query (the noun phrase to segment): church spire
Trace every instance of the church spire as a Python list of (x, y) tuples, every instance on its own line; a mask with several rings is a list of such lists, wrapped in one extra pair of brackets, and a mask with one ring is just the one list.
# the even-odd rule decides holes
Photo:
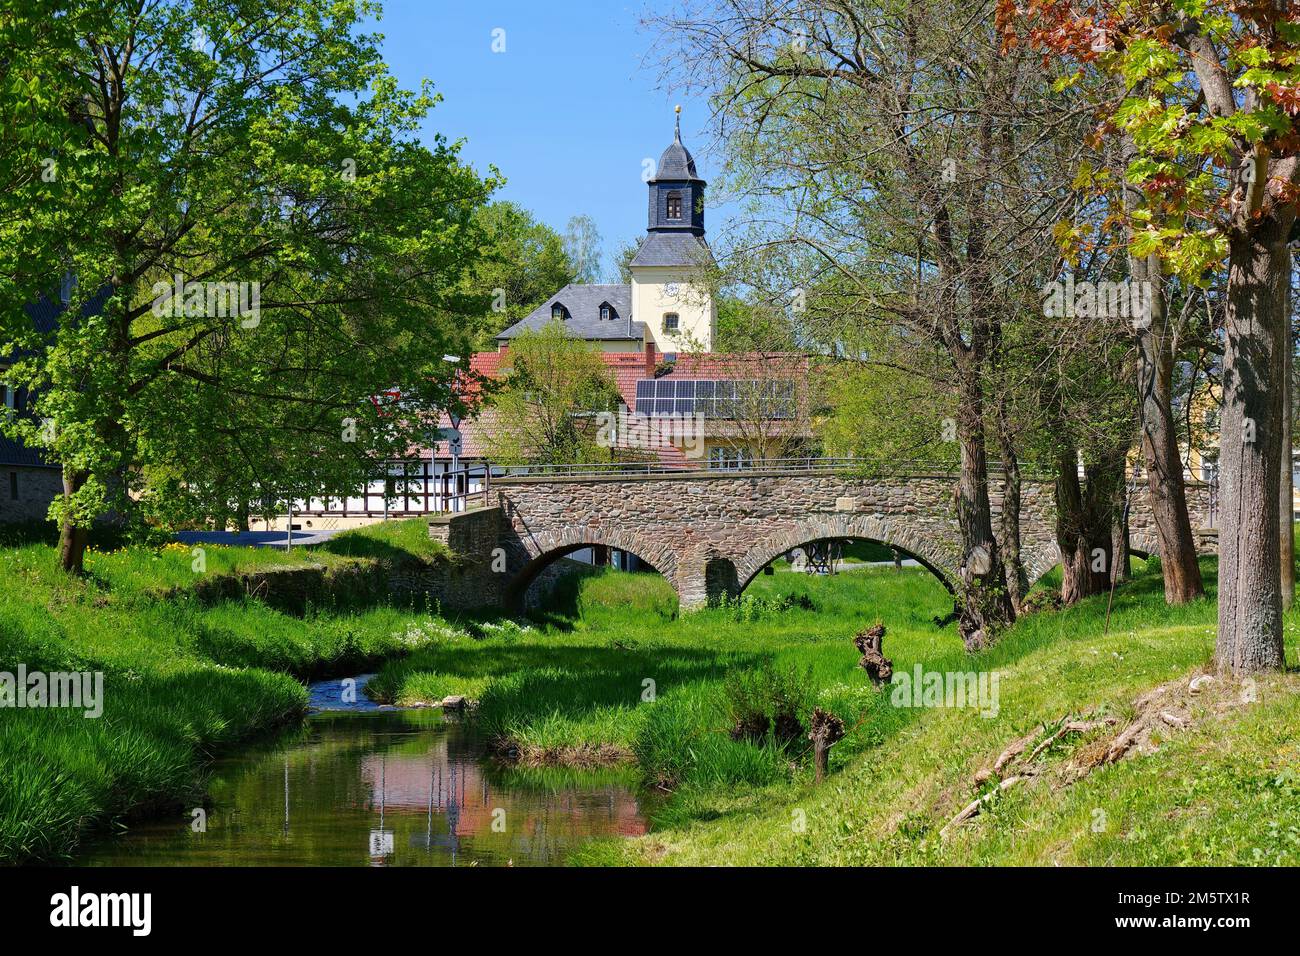
[(675, 107), (676, 116), (674, 140), (661, 155), (654, 178), (648, 181), (649, 191), (648, 232), (691, 233), (699, 237), (704, 236), (704, 190), (706, 184), (698, 175), (693, 157), (682, 143), (680, 123), (681, 105)]

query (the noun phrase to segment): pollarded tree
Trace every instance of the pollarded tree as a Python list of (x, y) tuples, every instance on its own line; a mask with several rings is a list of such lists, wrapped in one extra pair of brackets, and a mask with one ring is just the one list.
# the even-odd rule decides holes
[[(219, 463), (205, 429), (214, 428), (249, 451), (253, 468), (281, 484), (350, 487), (380, 459), (402, 453), (421, 436), (421, 414), (450, 401), (453, 366), (441, 357), (468, 345), (466, 314), (482, 303), (461, 286), (482, 244), (475, 213), (494, 188), (458, 162), (457, 151), (439, 138), (428, 148), (415, 139), (435, 96), (399, 90), (364, 27), (368, 4), (330, 0), (188, 0), (46, 4), (25, 2), (3, 6), (3, 31), (28, 41), (22, 56), (6, 60), (4, 157), (39, 172), (41, 155), (52, 161), (55, 176), (26, 175), (19, 189), (0, 197), (0, 285), (4, 341), (34, 350), (17, 371), (37, 397), (40, 425), (21, 426), (23, 439), (46, 450), (63, 467), (65, 495), (56, 504), (63, 568), (80, 571), (90, 522), (109, 511), (129, 512), (144, 483), (159, 475), (158, 488), (212, 480)], [(21, 306), (67, 269), (78, 280), (71, 306), (57, 332), (44, 336), (22, 323)], [(370, 396), (399, 387), (410, 415), (366, 419)], [(202, 446), (186, 467), (186, 436)], [(32, 27), (43, 13), (61, 28)], [(94, 298), (98, 307), (77, 320), (82, 304)]]
[(1131, 231), (1130, 249), (1136, 262), (1156, 257), (1163, 267), (1195, 283), (1227, 264), (1220, 463), (1221, 511), (1216, 662), (1221, 669), (1240, 674), (1283, 666), (1279, 553), (1279, 482), (1283, 425), (1284, 359), (1288, 346), (1289, 241), (1296, 219), (1300, 162), (1300, 15), (1287, 3), (1143, 2), (1065, 3), (1058, 0), (1031, 0), (1021, 12), (1004, 0), (998, 6), (1008, 49), (1024, 40), (1078, 67), (1079, 76), (1101, 73), (1122, 80), (1120, 93), (1106, 103), (1101, 133), (1130, 141), (1132, 155), (1126, 169), (1129, 203), (1115, 206), (1116, 219)]

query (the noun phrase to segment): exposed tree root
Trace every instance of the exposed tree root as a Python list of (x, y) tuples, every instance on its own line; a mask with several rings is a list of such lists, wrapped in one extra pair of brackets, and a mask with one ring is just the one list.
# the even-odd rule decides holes
[(940, 832), (940, 838), (945, 840), (953, 828), (960, 825), (978, 814), (984, 805), (991, 801), (997, 794), (1007, 790), (1027, 778), (1018, 775), (1002, 779), (995, 790), (976, 799), (963, 808)]
[[(1059, 787), (1066, 787), (1084, 778), (1095, 768), (1122, 760), (1131, 755), (1154, 753), (1158, 748), (1158, 737), (1165, 731), (1181, 731), (1192, 727), (1206, 712), (1216, 713), (1254, 700), (1249, 684), (1244, 694), (1229, 682), (1215, 683), (1215, 677), (1200, 674), (1189, 681), (1186, 677), (1154, 687), (1135, 699), (1133, 718), (1113, 735), (1099, 737), (1075, 751), (1060, 771)], [(982, 786), (997, 778), (997, 786), (968, 804), (942, 828), (939, 835), (945, 840), (954, 829), (974, 817), (998, 795), (1025, 781), (1037, 777), (1044, 767), (1035, 762), (1056, 743), (1071, 734), (1085, 734), (1118, 725), (1120, 720), (1112, 716), (1093, 718), (1066, 715), (1057, 722), (1054, 729), (1044, 736), (1042, 729), (1017, 740), (1004, 749), (991, 766), (980, 770), (974, 777), (975, 785)], [(1193, 698), (1200, 698), (1200, 705), (1193, 714)]]

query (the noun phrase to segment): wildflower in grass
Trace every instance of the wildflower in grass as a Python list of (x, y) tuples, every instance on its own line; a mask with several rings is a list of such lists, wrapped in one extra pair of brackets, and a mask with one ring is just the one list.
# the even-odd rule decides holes
[(536, 633), (535, 629), (526, 625), (522, 625), (513, 620), (507, 619), (499, 622), (486, 622), (480, 625), (480, 629), (485, 637), (494, 637), (506, 639), (514, 639)]

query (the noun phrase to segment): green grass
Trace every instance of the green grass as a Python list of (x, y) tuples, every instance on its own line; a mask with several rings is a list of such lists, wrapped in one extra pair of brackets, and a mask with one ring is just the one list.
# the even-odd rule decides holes
[(324, 553), (348, 557), (399, 558), (411, 558), (429, 560), (440, 557), (447, 557), (450, 553), (444, 544), (429, 537), (428, 519), (393, 520), (374, 524), (341, 533), (311, 550), (316, 553)]
[[(369, 690), (382, 700), (415, 704), (459, 693), (481, 701), (477, 718), (489, 737), (518, 753), (523, 769), (504, 771), (546, 784), (575, 774), (616, 774), (647, 787), (653, 833), (639, 840), (600, 842), (580, 850), (577, 862), (640, 864), (1239, 864), (1300, 862), (1299, 675), (1275, 675), (1257, 681), (1258, 703), (1211, 715), (1162, 742), (1158, 752), (1101, 768), (1068, 788), (1049, 785), (1076, 743), (1047, 750), (1040, 779), (1010, 791), (945, 841), (938, 832), (960, 807), (983, 792), (971, 781), (1008, 743), (1067, 714), (1102, 712), (1126, 720), (1139, 693), (1205, 665), (1214, 643), (1214, 598), (1173, 609), (1164, 604), (1158, 568), (1136, 562), (1136, 580), (1117, 592), (1108, 634), (1105, 596), (1025, 618), (980, 656), (966, 656), (953, 626), (934, 625), (952, 606), (947, 592), (923, 569), (871, 568), (824, 578), (779, 570), (762, 577), (733, 605), (679, 615), (671, 587), (659, 576), (600, 570), (571, 577), (529, 621), (443, 620), (427, 612), (381, 607), (315, 609), (298, 618), (249, 599), (209, 606), (170, 588), (194, 577), (188, 549), (131, 549), (90, 555), (86, 580), (70, 581), (56, 571), (50, 545), (16, 541), (0, 554), (0, 669), (103, 670), (107, 677), (105, 716), (97, 721), (59, 710), (6, 711), (0, 718), (0, 862), (66, 857), (86, 831), (119, 818), (200, 802), (204, 760), (302, 712), (307, 677), (351, 673), (386, 660)], [(858, 669), (852, 635), (879, 618), (888, 626), (885, 648), (897, 671), (998, 671), (999, 711), (986, 719), (973, 709), (899, 708)], [(775, 713), (769, 690), (795, 681), (801, 711), (818, 705), (844, 718), (849, 734), (831, 750), (829, 779), (815, 786), (805, 740), (733, 735), (738, 713)], [(391, 523), (293, 561), (349, 562), (421, 552), (424, 522)], [(285, 561), (279, 552), (217, 549), (208, 551), (208, 574)], [(1295, 661), (1300, 610), (1286, 615), (1287, 659)], [(1202, 566), (1212, 591), (1214, 561)]]
[[(674, 790), (674, 798), (660, 810), (659, 824), (683, 813), (706, 812), (712, 796), (736, 787), (754, 788), (791, 780), (790, 764), (801, 748), (731, 739), (724, 683), (728, 674), (772, 664), (811, 676), (817, 703), (854, 722), (881, 703), (860, 668), (851, 641), (854, 632), (882, 615), (890, 618), (889, 648), (900, 668), (917, 660), (963, 659), (955, 632), (936, 630), (931, 618), (949, 611), (952, 601), (938, 583), (923, 572), (880, 567), (826, 579), (787, 572), (760, 577), (739, 604), (677, 616), (671, 587), (659, 576), (603, 570), (564, 581), (533, 632), (477, 640), (466, 634), (446, 634), (430, 647), (384, 668), (369, 689), (382, 700), (408, 704), (454, 693), (481, 699), (479, 718), (490, 736), (508, 740), (523, 752), (559, 757), (600, 747), (637, 762), (647, 782)], [(837, 761), (868, 746), (880, 731), (878, 723), (837, 747)], [(811, 610), (788, 599), (805, 594)]]
[[(1171, 734), (1156, 753), (1101, 768), (1073, 786), (1055, 790), (1046, 780), (1010, 792), (946, 841), (938, 832), (960, 808), (983, 792), (971, 780), (1011, 742), (1068, 714), (1100, 712), (1128, 719), (1136, 696), (1162, 682), (1186, 678), (1210, 659), (1214, 644), (1213, 559), (1202, 562), (1211, 598), (1178, 609), (1165, 606), (1157, 563), (1135, 562), (1136, 580), (1117, 591), (1108, 634), (1105, 630), (1106, 596), (1025, 618), (982, 655), (966, 656), (953, 627), (937, 628), (931, 619), (952, 607), (946, 592), (921, 569), (874, 568), (827, 578), (785, 572), (759, 577), (739, 605), (674, 617), (671, 589), (658, 577), (605, 571), (574, 577), (556, 594), (535, 633), (480, 640), (455, 633), (383, 670), (375, 686), (397, 701), (455, 692), (482, 698), (480, 717), (491, 733), (510, 739), (520, 752), (559, 761), (603, 747), (632, 761), (644, 785), (664, 793), (652, 810), (653, 834), (635, 841), (598, 843), (580, 850), (576, 862), (696, 864), (1300, 864), (1300, 747), (1292, 740), (1300, 713), (1300, 678), (1291, 673), (1259, 680), (1260, 703), (1207, 716), (1185, 733)], [(725, 677), (767, 663), (799, 675), (809, 686), (811, 700), (845, 719), (849, 735), (831, 751), (829, 780), (814, 786), (805, 745), (732, 739)], [(897, 671), (998, 671), (1000, 695), (997, 716), (983, 717), (974, 709), (894, 707), (888, 691), (872, 688), (849, 641), (855, 631), (879, 618), (889, 627), (884, 646)], [(1286, 620), (1288, 660), (1295, 661), (1300, 610)], [(1077, 744), (1047, 750), (1045, 767), (1059, 770)], [(791, 594), (809, 597), (815, 609), (784, 608)], [(652, 679), (653, 701), (642, 696)]]
[[(68, 857), (86, 832), (119, 819), (202, 801), (201, 770), (210, 756), (303, 714), (307, 700), (303, 680), (370, 669), (431, 640), (429, 614), (383, 606), (311, 609), (304, 617), (283, 613), (250, 598), (207, 606), (185, 590), (203, 576), (308, 563), (342, 564), (356, 559), (327, 553), (205, 546), (206, 571), (197, 574), (190, 545), (91, 551), (86, 558), (87, 577), (73, 580), (58, 572), (53, 545), (25, 538), (0, 551), (0, 671), (103, 671), (104, 714), (95, 720), (68, 709), (6, 709), (0, 712), (0, 863)], [(389, 546), (397, 549), (414, 532), (387, 528)]]

